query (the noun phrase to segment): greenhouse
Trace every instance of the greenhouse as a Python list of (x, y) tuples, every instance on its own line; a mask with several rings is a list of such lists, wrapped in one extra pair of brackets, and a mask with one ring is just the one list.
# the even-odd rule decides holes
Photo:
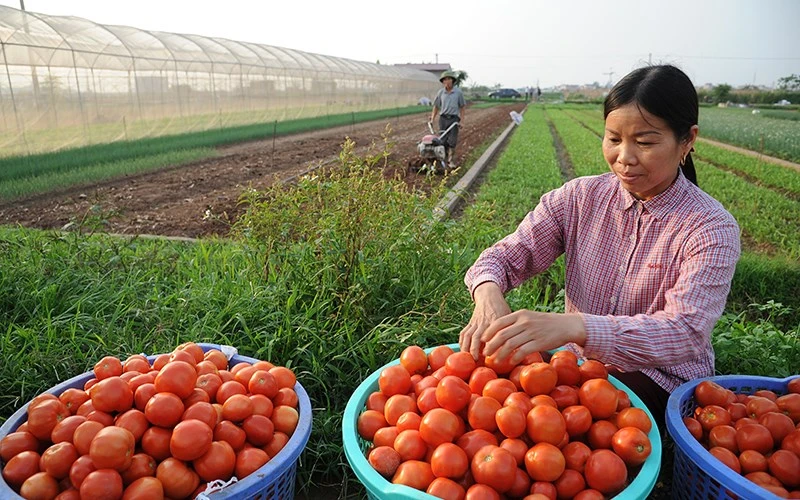
[(52, 151), (64, 148), (251, 124), (414, 105), (423, 97), (431, 98), (440, 85), (435, 76), (420, 70), (370, 63), (259, 44), (210, 37), (143, 30), (126, 26), (102, 25), (82, 18), (42, 15), (0, 5), (0, 155), (4, 156)]

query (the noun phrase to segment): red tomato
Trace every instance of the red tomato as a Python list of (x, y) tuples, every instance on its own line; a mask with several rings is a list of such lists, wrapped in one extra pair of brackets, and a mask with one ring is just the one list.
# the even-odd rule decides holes
[(800, 429), (796, 429), (784, 438), (781, 444), (781, 449), (791, 451), (800, 457)]
[(562, 414), (556, 408), (546, 405), (542, 405), (533, 407), (526, 417), (527, 430), (527, 434), (534, 443), (546, 442), (557, 446), (563, 438), (566, 431), (566, 422)]
[(79, 489), (81, 484), (87, 475), (97, 469), (94, 464), (90, 456), (87, 454), (79, 457), (72, 465), (69, 472), (69, 478), (70, 482), (74, 488)]
[(279, 431), (291, 436), (298, 424), (299, 420), (299, 414), (296, 409), (289, 406), (281, 405), (274, 407), (271, 419), (274, 425), (275, 430)]
[(570, 469), (566, 469), (560, 477), (554, 482), (557, 490), (557, 494), (559, 498), (574, 498), (577, 494), (585, 489), (586, 483), (583, 474), (577, 471)]
[(203, 455), (193, 461), (193, 468), (203, 482), (209, 482), (218, 479), (226, 481), (230, 479), (233, 475), (236, 463), (236, 453), (229, 443), (225, 441), (214, 441)]
[(135, 439), (132, 433), (124, 428), (111, 426), (101, 429), (94, 437), (91, 442), (89, 452), (94, 464), (97, 469), (113, 469), (117, 471), (122, 471), (130, 466), (135, 447)]
[(205, 423), (199, 420), (193, 419), (189, 419), (178, 423), (174, 428), (170, 440), (170, 451), (172, 456), (180, 460), (187, 461), (195, 460), (207, 452), (211, 445), (213, 438), (213, 430)]
[(524, 461), (526, 469), (530, 477), (535, 481), (545, 481), (552, 482), (559, 478), (566, 468), (566, 462), (563, 454), (560, 449), (549, 443), (543, 442), (535, 445), (529, 449), (525, 456)]
[(710, 405), (716, 405), (724, 408), (728, 403), (728, 397), (727, 390), (716, 382), (709, 380), (700, 381), (695, 388), (694, 395), (697, 404), (702, 407)]
[(40, 463), (41, 470), (59, 480), (68, 477), (71, 465), (78, 459), (78, 453), (72, 443), (66, 442), (60, 442), (52, 445), (45, 450), (41, 456)]
[(506, 438), (498, 445), (512, 453), (518, 466), (522, 466), (524, 463), (524, 456), (528, 449), (527, 443), (521, 439), (511, 438)]
[(795, 425), (790, 417), (782, 413), (771, 412), (761, 415), (758, 420), (758, 423), (766, 427), (772, 435), (775, 448), (779, 448), (783, 439), (790, 433), (795, 430)]
[(154, 382), (157, 393), (169, 392), (175, 394), (181, 399), (188, 397), (192, 392), (197, 381), (197, 373), (194, 366), (185, 361), (171, 361), (164, 366), (158, 373)]
[(578, 367), (581, 374), (581, 384), (582, 384), (589, 380), (599, 378), (604, 379), (608, 379), (608, 372), (604, 364), (596, 360), (591, 359), (587, 359)]
[(435, 478), (432, 471), (429, 463), (417, 460), (409, 460), (401, 463), (398, 467), (392, 479), (392, 483), (397, 484), (402, 484), (425, 492)]
[(69, 388), (59, 395), (58, 399), (68, 408), (72, 415), (76, 414), (79, 407), (90, 398), (86, 391), (75, 388)]
[(700, 412), (697, 418), (705, 432), (709, 432), (714, 427), (720, 425), (730, 425), (732, 421), (730, 413), (722, 407), (717, 405), (708, 405), (700, 409)]
[(288, 442), (289, 438), (285, 433), (279, 431), (275, 431), (273, 438), (267, 445), (262, 448), (270, 457), (275, 457), (285, 446)]
[(776, 403), (770, 399), (758, 396), (751, 396), (746, 405), (748, 416), (752, 418), (757, 419), (767, 412), (778, 412), (780, 411)]
[(559, 410), (562, 410), (567, 407), (577, 405), (579, 404), (578, 392), (576, 387), (564, 385), (558, 385), (548, 394), (555, 402)]
[(799, 376), (790, 380), (787, 385), (787, 389), (789, 393), (800, 393), (800, 376)]
[(518, 438), (526, 431), (527, 425), (526, 413), (517, 406), (504, 406), (496, 411), (495, 415), (496, 425), (499, 431), (505, 436), (509, 438)]
[(170, 428), (179, 422), (185, 410), (184, 402), (175, 394), (168, 392), (160, 392), (152, 396), (145, 406), (144, 413), (148, 421), (153, 425), (166, 428)]
[(246, 448), (237, 453), (236, 462), (234, 471), (235, 475), (239, 478), (245, 477), (254, 472), (269, 461), (269, 457), (268, 454), (259, 448)]
[(465, 489), (459, 484), (451, 479), (440, 477), (433, 480), (427, 488), (426, 493), (445, 500), (463, 500), (465, 497)]
[(22, 451), (10, 459), (5, 465), (2, 471), (2, 475), (5, 481), (14, 488), (19, 488), (27, 479), (40, 471), (40, 462), (41, 456), (36, 451)]
[[(172, 457), (170, 457), (160, 462), (156, 470), (156, 477), (162, 484), (165, 497), (178, 498), (185, 498), (192, 494), (199, 485), (200, 479), (197, 473), (181, 461)], [(253, 450), (262, 451), (254, 448)], [(240, 478), (245, 476), (241, 474)]]
[(490, 380), (485, 384), (481, 396), (492, 397), (502, 404), (504, 403), (507, 397), (513, 393), (517, 392), (517, 387), (510, 380), (503, 378), (499, 378)]
[[(482, 396), (478, 396), (468, 404), (467, 418), (470, 425), (473, 429), (483, 429), (493, 433), (497, 428), (496, 415), (502, 407), (498, 401), (492, 398)], [(448, 360), (452, 359), (452, 355)]]
[(389, 446), (377, 446), (368, 453), (368, 461), (378, 473), (387, 478), (392, 477), (395, 473), (402, 460), (399, 453), (396, 450)]
[(598, 420), (591, 425), (589, 430), (587, 433), (587, 441), (589, 445), (593, 450), (602, 449), (608, 449), (612, 448), (612, 439), (614, 434), (619, 430), (616, 425), (607, 420)]
[(399, 433), (393, 444), (394, 449), (399, 453), (402, 461), (415, 460), (423, 460), (428, 450), (428, 446), (421, 436), (420, 431), (408, 429)]
[(624, 462), (620, 457), (610, 450), (594, 450), (586, 462), (585, 467), (585, 475), (588, 486), (601, 492), (607, 495), (613, 494), (623, 489), (627, 480), (627, 468)]
[(736, 472), (741, 474), (741, 466), (738, 457), (734, 453), (729, 450), (725, 448), (719, 447), (713, 447), (709, 449), (709, 453), (719, 460), (724, 464)]
[(575, 470), (583, 474), (585, 469), (585, 464), (591, 454), (592, 450), (585, 443), (578, 441), (571, 441), (561, 449), (565, 459), (565, 468)]
[(442, 378), (436, 388), (436, 400), (440, 406), (454, 413), (457, 413), (467, 406), (470, 401), (471, 395), (471, 391), (469, 385), (462, 379), (455, 376), (449, 375)]
[(768, 465), (770, 473), (783, 483), (782, 484), (788, 488), (795, 488), (800, 486), (800, 458), (795, 454), (786, 450), (776, 450), (768, 459)]
[(161, 483), (156, 477), (142, 477), (133, 482), (124, 490), (122, 500), (160, 500), (164, 498), (164, 491)]
[(157, 461), (162, 461), (170, 456), (170, 441), (172, 433), (172, 429), (168, 429), (159, 427), (150, 427), (143, 435), (141, 441), (141, 447), (143, 451), (152, 457)]
[(450, 355), (454, 353), (453, 349), (446, 345), (442, 345), (434, 348), (428, 353), (428, 362), (431, 370), (434, 371), (444, 367), (446, 360)]
[(565, 421), (566, 431), (570, 437), (575, 437), (580, 436), (588, 432), (592, 424), (592, 416), (588, 408), (582, 405), (574, 405), (563, 409), (562, 414)]
[(114, 425), (129, 430), (133, 435), (136, 442), (138, 443), (144, 433), (150, 426), (150, 424), (143, 412), (136, 409), (130, 409), (116, 417)]
[(146, 405), (152, 397), (156, 394), (155, 385), (152, 383), (145, 383), (137, 388), (134, 394), (134, 401), (135, 407), (141, 411), (144, 411)]
[(616, 417), (616, 425), (621, 428), (630, 426), (638, 428), (647, 433), (651, 430), (652, 426), (651, 420), (645, 411), (640, 408), (630, 407), (619, 411)]
[(222, 418), (236, 423), (241, 422), (253, 414), (253, 403), (249, 397), (249, 396), (242, 394), (235, 394), (227, 398), (223, 404), (222, 413)]
[(228, 367), (228, 360), (224, 353), (217, 349), (211, 349), (204, 353), (204, 360), (208, 360), (215, 364), (218, 370), (226, 370)]
[(228, 442), (234, 450), (238, 452), (244, 447), (246, 440), (246, 432), (235, 424), (227, 420), (223, 420), (214, 427), (214, 440), (218, 441), (222, 440)]
[(796, 423), (800, 423), (800, 394), (794, 393), (790, 393), (777, 398), (776, 403), (780, 411), (789, 417)]
[(496, 372), (490, 368), (485, 366), (476, 367), (471, 374), (468, 383), (470, 389), (473, 394), (482, 394), (483, 389), (488, 381), (498, 378)]
[(767, 428), (759, 424), (751, 424), (740, 427), (736, 432), (736, 440), (738, 448), (740, 452), (751, 449), (759, 452), (765, 455), (773, 449), (773, 439), (772, 435)]
[(553, 368), (555, 368), (558, 375), (558, 379), (557, 384), (568, 386), (579, 385), (581, 380), (581, 375), (577, 360), (564, 356), (553, 359), (551, 357), (550, 364)]
[(114, 376), (120, 376), (123, 372), (122, 362), (118, 358), (111, 356), (105, 356), (94, 365), (93, 372), (98, 381)]
[(133, 393), (127, 382), (118, 376), (111, 376), (101, 380), (90, 388), (88, 392), (95, 410), (102, 411), (108, 413), (119, 412), (123, 412), (133, 407), (134, 398)]
[[(622, 427), (612, 436), (612, 447), (615, 453), (621, 457), (627, 466), (634, 467), (644, 463), (651, 453), (651, 444), (649, 438), (641, 429), (634, 427)], [(730, 428), (734, 435), (736, 430)]]
[(422, 418), (417, 412), (409, 411), (404, 413), (398, 418), (396, 426), (399, 431), (410, 429), (414, 429), (419, 430)]
[(513, 455), (507, 450), (501, 447), (493, 445), (488, 445), (479, 449), (472, 458), (470, 469), (474, 478), (477, 483), (484, 484), (493, 488), (498, 492), (502, 493), (508, 491), (513, 484), (517, 467), (516, 461)]
[(738, 446), (736, 442), (736, 436), (737, 432), (735, 428), (729, 425), (721, 425), (712, 428), (708, 435), (708, 443), (709, 447), (713, 447), (720, 446), (728, 449), (734, 453), (738, 453)]
[(457, 479), (463, 476), (470, 467), (470, 462), (465, 451), (454, 443), (447, 442), (439, 445), (435, 448), (430, 457), (430, 462), (433, 474), (437, 477), (445, 477), (453, 479)]
[(580, 403), (588, 408), (595, 420), (608, 418), (615, 413), (618, 403), (618, 397), (617, 390), (608, 380), (601, 378), (597, 378), (585, 381), (578, 390)]
[(470, 353), (465, 351), (458, 351), (447, 357), (444, 367), (446, 374), (458, 377), (465, 381), (469, 379), (473, 371), (477, 367), (477, 363)]
[(234, 380), (230, 380), (222, 383), (219, 387), (216, 393), (216, 402), (223, 405), (227, 399), (236, 394), (245, 395), (247, 394), (247, 388), (240, 383)]
[(180, 344), (176, 347), (175, 351), (183, 350), (189, 352), (193, 357), (196, 363), (202, 362), (205, 358), (205, 353), (202, 348), (194, 342), (189, 341)]
[(59, 422), (71, 415), (70, 411), (63, 403), (54, 397), (39, 401), (32, 407), (29, 405), (28, 410), (27, 431), (32, 434), (41, 441), (50, 441), (52, 431)]
[(39, 472), (26, 479), (20, 488), (20, 494), (23, 498), (34, 499), (43, 498), (41, 499), (54, 498), (59, 494), (60, 488), (57, 480), (45, 472)]
[(209, 397), (209, 401), (215, 401), (217, 396), (217, 392), (222, 384), (222, 380), (218, 374), (210, 373), (207, 373), (198, 375), (195, 386), (207, 393)]
[(294, 389), (296, 382), (296, 377), (293, 371), (286, 367), (279, 366), (275, 366), (267, 371), (274, 376), (278, 384), (279, 389), (285, 388)]
[(80, 494), (82, 498), (89, 498), (99, 500), (112, 500), (121, 498), (123, 493), (123, 481), (118, 471), (110, 469), (98, 469), (88, 474), (81, 483), (80, 488)]
[(0, 460), (7, 462), (14, 456), (23, 451), (37, 451), (39, 448), (39, 440), (28, 431), (18, 431), (7, 434), (0, 442)]
[(242, 428), (245, 432), (247, 437), (247, 441), (254, 446), (259, 447), (265, 446), (273, 439), (275, 430), (273, 422), (268, 418), (262, 415), (253, 415), (245, 419), (242, 424)]
[(466, 432), (456, 439), (456, 444), (464, 450), (470, 460), (471, 461), (478, 450), (487, 445), (493, 445), (497, 446), (499, 444), (497, 438), (494, 434), (484, 430), (479, 429)]
[(426, 444), (432, 447), (436, 447), (443, 443), (451, 442), (458, 437), (459, 425), (459, 417), (449, 410), (442, 408), (434, 408), (428, 412), (421, 418), (419, 426), (419, 436)]
[(422, 348), (416, 345), (412, 345), (405, 348), (400, 355), (400, 363), (406, 370), (409, 374), (424, 374), (428, 368), (428, 363), (427, 356)]
[(750, 473), (759, 471), (764, 472), (768, 470), (768, 465), (766, 457), (762, 454), (754, 450), (744, 450), (739, 456), (739, 460), (741, 467), (741, 473), (745, 475)]
[(383, 413), (387, 423), (390, 425), (396, 425), (400, 416), (408, 412), (417, 412), (417, 402), (410, 396), (406, 394), (397, 394), (388, 398), (385, 404)]
[(530, 396), (544, 395), (548, 394), (554, 389), (558, 382), (558, 374), (556, 370), (552, 365), (542, 362), (531, 364), (523, 368), (520, 374), (520, 383), (523, 390)]
[(132, 456), (131, 465), (125, 470), (120, 473), (123, 480), (123, 484), (128, 485), (143, 477), (154, 477), (157, 469), (157, 464), (154, 458), (145, 453), (138, 453)]

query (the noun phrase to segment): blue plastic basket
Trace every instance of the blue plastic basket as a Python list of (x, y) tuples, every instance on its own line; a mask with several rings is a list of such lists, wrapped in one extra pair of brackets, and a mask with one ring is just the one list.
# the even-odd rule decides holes
[[(378, 382), (381, 371), (386, 367), (399, 364), (398, 358), (369, 375), (357, 388), (348, 401), (343, 418), (343, 437), (345, 456), (360, 482), (366, 487), (369, 499), (394, 500), (418, 499), (423, 500), (436, 500), (436, 497), (404, 485), (393, 484), (378, 473), (368, 462), (363, 451), (370, 445), (357, 434), (357, 418), (365, 408), (368, 396), (379, 389)], [(642, 408), (647, 414), (653, 425), (648, 435), (651, 442), (651, 453), (632, 482), (614, 498), (621, 500), (635, 500), (647, 498), (656, 483), (660, 471), (662, 447), (660, 433), (650, 412), (638, 396), (620, 381), (609, 375), (609, 381), (616, 387), (625, 391), (629, 396), (632, 406)], [(459, 350), (458, 344), (448, 345), (455, 351)], [(425, 351), (429, 352), (434, 348), (430, 348)]]
[(758, 376), (736, 375), (726, 375), (693, 380), (683, 384), (672, 393), (668, 401), (666, 420), (668, 432), (674, 441), (674, 466), (672, 482), (672, 491), (682, 499), (734, 499), (739, 498), (778, 499), (779, 497), (753, 483), (723, 464), (709, 453), (689, 432), (682, 420), (685, 416), (691, 416), (697, 406), (694, 396), (695, 387), (703, 380), (711, 380), (722, 386), (738, 393), (751, 394), (758, 390), (766, 389), (782, 395), (787, 392), (787, 384), (793, 377), (778, 379)]
[[(299, 457), (306, 445), (311, 433), (312, 415), (309, 396), (298, 381), (294, 388), (297, 394), (299, 419), (296, 429), (283, 449), (263, 466), (240, 481), (232, 484), (221, 490), (207, 495), (211, 499), (226, 499), (241, 498), (265, 500), (280, 499), (290, 500), (294, 498), (296, 473)], [(55, 395), (59, 395), (69, 388), (82, 388), (87, 381), (94, 377), (93, 372), (87, 372), (70, 379), (46, 391)], [(13, 431), (27, 420), (27, 403), (11, 416), (0, 428), (0, 439)], [(21, 499), (0, 475), (0, 498)], [(243, 362), (256, 363), (257, 359), (235, 354), (229, 360), (230, 366)], [(221, 345), (215, 344), (199, 343), (203, 350), (222, 349)], [(156, 356), (147, 356), (152, 363)]]

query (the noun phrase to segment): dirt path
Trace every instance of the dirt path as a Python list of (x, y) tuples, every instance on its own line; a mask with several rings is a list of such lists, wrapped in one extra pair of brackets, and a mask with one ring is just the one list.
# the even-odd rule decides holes
[[(277, 179), (284, 180), (302, 173), (315, 166), (336, 158), (346, 137), (350, 137), (362, 151), (373, 144), (382, 145), (382, 136), (388, 124), (392, 129), (388, 140), (394, 144), (389, 160), (389, 168), (403, 172), (408, 183), (415, 184), (419, 175), (405, 171), (409, 160), (416, 156), (416, 144), (426, 132), (427, 113), (417, 114), (277, 138), (219, 148), (219, 156), (185, 165), (34, 197), (0, 205), (0, 224), (19, 224), (27, 227), (60, 229), (71, 223), (78, 223), (88, 216), (107, 220), (102, 229), (112, 233), (198, 237), (227, 234), (229, 226), (217, 218), (203, 218), (207, 211), (233, 222), (241, 210), (237, 205), (240, 193), (251, 185), (257, 189), (266, 187)], [(456, 163), (461, 164), (475, 148), (504, 129), (510, 121), (509, 112), (523, 110), (524, 102), (487, 108), (467, 110), (464, 127), (460, 132)]]

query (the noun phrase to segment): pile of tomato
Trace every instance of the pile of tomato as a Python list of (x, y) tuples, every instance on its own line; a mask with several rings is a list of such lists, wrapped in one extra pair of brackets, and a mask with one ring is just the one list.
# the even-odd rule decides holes
[(124, 360), (110, 356), (102, 358), (93, 367), (94, 378), (87, 381), (82, 389), (70, 388), (58, 395), (43, 392), (29, 403), (26, 422), (0, 440), (3, 479), (24, 498), (51, 499), (129, 499), (192, 498), (206, 489), (207, 483), (217, 480), (228, 481), (234, 476), (240, 480), (264, 465), (284, 447), (298, 424), (298, 396), (294, 389), (296, 377), (290, 369), (264, 361), (240, 362), (230, 366), (226, 354), (214, 348), (206, 352), (198, 345), (190, 342), (179, 345), (172, 353), (157, 356), (152, 363), (143, 355), (133, 355)]
[(648, 434), (653, 424), (644, 409), (632, 407), (628, 395), (610, 383), (605, 365), (592, 359), (580, 364), (571, 351), (557, 351), (546, 363), (539, 352), (529, 356), (517, 366), (489, 357), (476, 361), (468, 352), (456, 352), (448, 346), (438, 346), (427, 353), (416, 345), (403, 350), (398, 364), (383, 369), (379, 376), (379, 390), (370, 394), (356, 424), (360, 437), (372, 443), (366, 451), (368, 461), (385, 479), (446, 499), (555, 498), (602, 499), (625, 489), (652, 451)]
[(703, 380), (695, 387), (694, 396), (697, 406), (692, 416), (683, 417), (683, 421), (689, 431), (710, 453), (724, 464), (749, 480), (779, 496), (786, 498), (800, 498), (800, 376), (789, 381), (786, 394), (780, 396), (771, 390), (757, 390), (753, 394), (735, 393), (711, 380)]

